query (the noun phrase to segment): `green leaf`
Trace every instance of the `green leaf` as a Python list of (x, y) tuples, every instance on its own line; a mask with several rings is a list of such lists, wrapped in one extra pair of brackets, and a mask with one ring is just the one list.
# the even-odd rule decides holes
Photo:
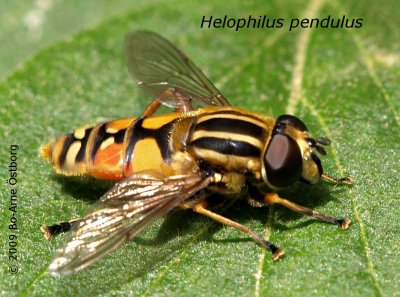
[(61, 1), (47, 0), (38, 0), (34, 1), (3, 1), (0, 4), (0, 45), (0, 80), (12, 72), (14, 69), (40, 49), (60, 40), (70, 37), (84, 29), (90, 28), (106, 20), (111, 19), (117, 15), (124, 15), (126, 10), (135, 9), (137, 12), (149, 6), (154, 6), (153, 1), (141, 1), (119, 0), (117, 6), (114, 1), (100, 0), (74, 1), (69, 1), (65, 3)]
[[(0, 288), (2, 295), (15, 296), (193, 296), (395, 296), (400, 290), (400, 243), (399, 212), (400, 108), (400, 70), (398, 12), (395, 1), (371, 3), (355, 1), (332, 5), (321, 0), (312, 1), (253, 3), (207, 4), (202, 1), (193, 1), (187, 4), (156, 3), (129, 8), (123, 17), (117, 16), (39, 52), (0, 84), (0, 138), (2, 214), (0, 221), (4, 254), (2, 258)], [(158, 32), (178, 45), (216, 83), (233, 105), (276, 116), (290, 111), (303, 119), (314, 136), (328, 135), (332, 141), (327, 156), (322, 159), (326, 172), (336, 176), (351, 175), (355, 182), (353, 187), (338, 187), (323, 183), (313, 186), (298, 184), (281, 192), (282, 196), (300, 204), (334, 216), (350, 216), (353, 222), (347, 231), (295, 214), (281, 207), (252, 208), (242, 200), (223, 210), (223, 214), (251, 228), (285, 250), (286, 256), (278, 262), (273, 262), (269, 253), (258, 247), (245, 235), (188, 211), (176, 211), (157, 221), (137, 238), (82, 272), (62, 277), (52, 277), (47, 274), (47, 268), (57, 247), (63, 243), (63, 235), (47, 243), (39, 230), (40, 226), (79, 216), (108, 188), (100, 182), (60, 177), (38, 155), (39, 146), (79, 126), (104, 120), (138, 115), (150, 100), (136, 87), (127, 73), (123, 53), (123, 37), (128, 31), (141, 28)], [(332, 17), (363, 18), (363, 26), (359, 29), (300, 29), (289, 32), (286, 27), (279, 29), (199, 29), (202, 16), (257, 17), (265, 14), (270, 18)], [(17, 144), (18, 183), (17, 232), (8, 229), (10, 218), (10, 185), (4, 182), (9, 178), (10, 148), (11, 144)], [(17, 234), (17, 262), (8, 257), (9, 234)], [(9, 267), (15, 264), (20, 268), (18, 274), (10, 274)], [(69, 17), (82, 15), (81, 8), (76, 6)]]

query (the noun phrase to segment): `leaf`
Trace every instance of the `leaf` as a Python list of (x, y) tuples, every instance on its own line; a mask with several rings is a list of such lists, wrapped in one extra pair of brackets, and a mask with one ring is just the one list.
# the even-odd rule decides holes
[(133, 9), (137, 11), (146, 7), (155, 5), (150, 1), (138, 1), (120, 0), (117, 5), (113, 2), (102, 0), (91, 0), (66, 4), (61, 1), (47, 0), (38, 0), (36, 1), (4, 1), (0, 5), (0, 44), (2, 44), (0, 51), (0, 79), (11, 73), (21, 62), (27, 59), (40, 49), (45, 47), (55, 42), (71, 36), (83, 29), (92, 27), (103, 21), (125, 13), (126, 10)]
[[(17, 247), (18, 262), (2, 257), (1, 295), (22, 296), (144, 296), (148, 295), (167, 296), (312, 296), (341, 295), (364, 296), (395, 296), (400, 291), (399, 218), (400, 108), (398, 81), (400, 77), (398, 10), (394, 0), (385, 4), (358, 2), (335, 4), (316, 0), (312, 1), (230, 4), (229, 11), (225, 3), (205, 6), (202, 1), (193, 1), (188, 4), (151, 4), (143, 8), (131, 8), (124, 17), (116, 17), (41, 51), (0, 84), (0, 151), (3, 183), (9, 176), (10, 144), (18, 144), (17, 161), (18, 166)], [(280, 207), (254, 209), (241, 200), (223, 210), (223, 214), (266, 236), (286, 252), (286, 257), (277, 262), (244, 235), (188, 211), (177, 211), (158, 221), (136, 239), (82, 272), (62, 277), (50, 277), (46, 271), (55, 250), (63, 241), (62, 235), (51, 242), (44, 241), (39, 226), (79, 216), (108, 188), (100, 182), (59, 177), (37, 156), (40, 145), (76, 127), (103, 120), (137, 115), (147, 105), (149, 98), (138, 90), (127, 73), (123, 55), (123, 37), (126, 32), (139, 28), (153, 30), (170, 39), (202, 68), (234, 105), (275, 116), (290, 111), (302, 118), (315, 136), (328, 135), (333, 143), (322, 163), (326, 171), (336, 176), (351, 175), (356, 182), (352, 188), (334, 186), (324, 183), (314, 186), (298, 184), (280, 193), (290, 200), (335, 216), (349, 215), (353, 222), (347, 231), (300, 216)], [(300, 29), (288, 32), (287, 28), (233, 30), (199, 28), (202, 16), (258, 16), (265, 14), (270, 18), (332, 17), (364, 18), (361, 29)], [(10, 195), (10, 184), (0, 188), (3, 199), (1, 220), (3, 244), (9, 249)], [(8, 271), (11, 264), (17, 264), (20, 270), (15, 276)]]

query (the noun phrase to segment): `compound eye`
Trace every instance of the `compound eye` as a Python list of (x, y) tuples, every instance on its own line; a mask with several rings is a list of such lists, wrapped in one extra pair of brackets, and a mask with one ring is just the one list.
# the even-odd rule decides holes
[(294, 116), (285, 114), (286, 115), (282, 115), (277, 118), (276, 122), (280, 124), (284, 124), (289, 125), (301, 131), (308, 131), (307, 127), (306, 126), (301, 120)]
[(296, 141), (284, 134), (275, 134), (272, 138), (267, 148), (264, 158), (264, 164), (266, 172), (266, 176), (268, 181), (271, 185), (279, 188), (289, 186), (300, 179), (302, 171), (302, 158), (300, 149)]

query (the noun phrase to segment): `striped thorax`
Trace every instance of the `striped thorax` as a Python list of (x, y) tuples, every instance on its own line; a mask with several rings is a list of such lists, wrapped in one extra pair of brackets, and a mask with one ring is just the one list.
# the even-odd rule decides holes
[(203, 160), (212, 165), (221, 168), (225, 171), (235, 171), (243, 173), (251, 172), (257, 175), (260, 171), (261, 167), (260, 157), (270, 136), (270, 132), (275, 122), (272, 118), (259, 116), (239, 109), (229, 108), (214, 110), (210, 109), (198, 116), (189, 140), (190, 151), (199, 159)]

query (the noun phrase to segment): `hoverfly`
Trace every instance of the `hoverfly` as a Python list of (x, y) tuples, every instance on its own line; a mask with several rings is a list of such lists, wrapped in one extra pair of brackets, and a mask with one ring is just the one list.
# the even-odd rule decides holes
[[(301, 181), (315, 185), (321, 178), (339, 184), (351, 184), (351, 178), (334, 178), (324, 172), (317, 153), (325, 154), (324, 146), (331, 144), (327, 138), (312, 138), (305, 124), (293, 115), (281, 115), (276, 119), (231, 106), (228, 101), (194, 64), (191, 60), (171, 43), (157, 34), (146, 31), (135, 31), (127, 34), (125, 46), (128, 70), (137, 81), (139, 86), (154, 99), (139, 117), (111, 121), (76, 129), (72, 133), (64, 135), (42, 147), (42, 155), (52, 163), (57, 173), (68, 175), (80, 175), (119, 181), (94, 204), (94, 210), (79, 219), (41, 227), (47, 240), (55, 235), (72, 229), (69, 240), (58, 252), (49, 269), (54, 275), (78, 271), (95, 262), (111, 251), (133, 238), (145, 227), (174, 208), (186, 208), (247, 233), (257, 243), (271, 252), (275, 261), (283, 255), (283, 251), (248, 228), (208, 209), (207, 193), (212, 190), (223, 194), (238, 193), (247, 187), (250, 205), (257, 206), (280, 204), (292, 210), (339, 226), (344, 229), (348, 228), (350, 220), (334, 218), (296, 204), (278, 196), (275, 191)], [(169, 114), (153, 115), (160, 105), (172, 107), (175, 111)], [(272, 193), (261, 193), (256, 184), (266, 184)], [(201, 103), (204, 108), (194, 109), (191, 103)]]

